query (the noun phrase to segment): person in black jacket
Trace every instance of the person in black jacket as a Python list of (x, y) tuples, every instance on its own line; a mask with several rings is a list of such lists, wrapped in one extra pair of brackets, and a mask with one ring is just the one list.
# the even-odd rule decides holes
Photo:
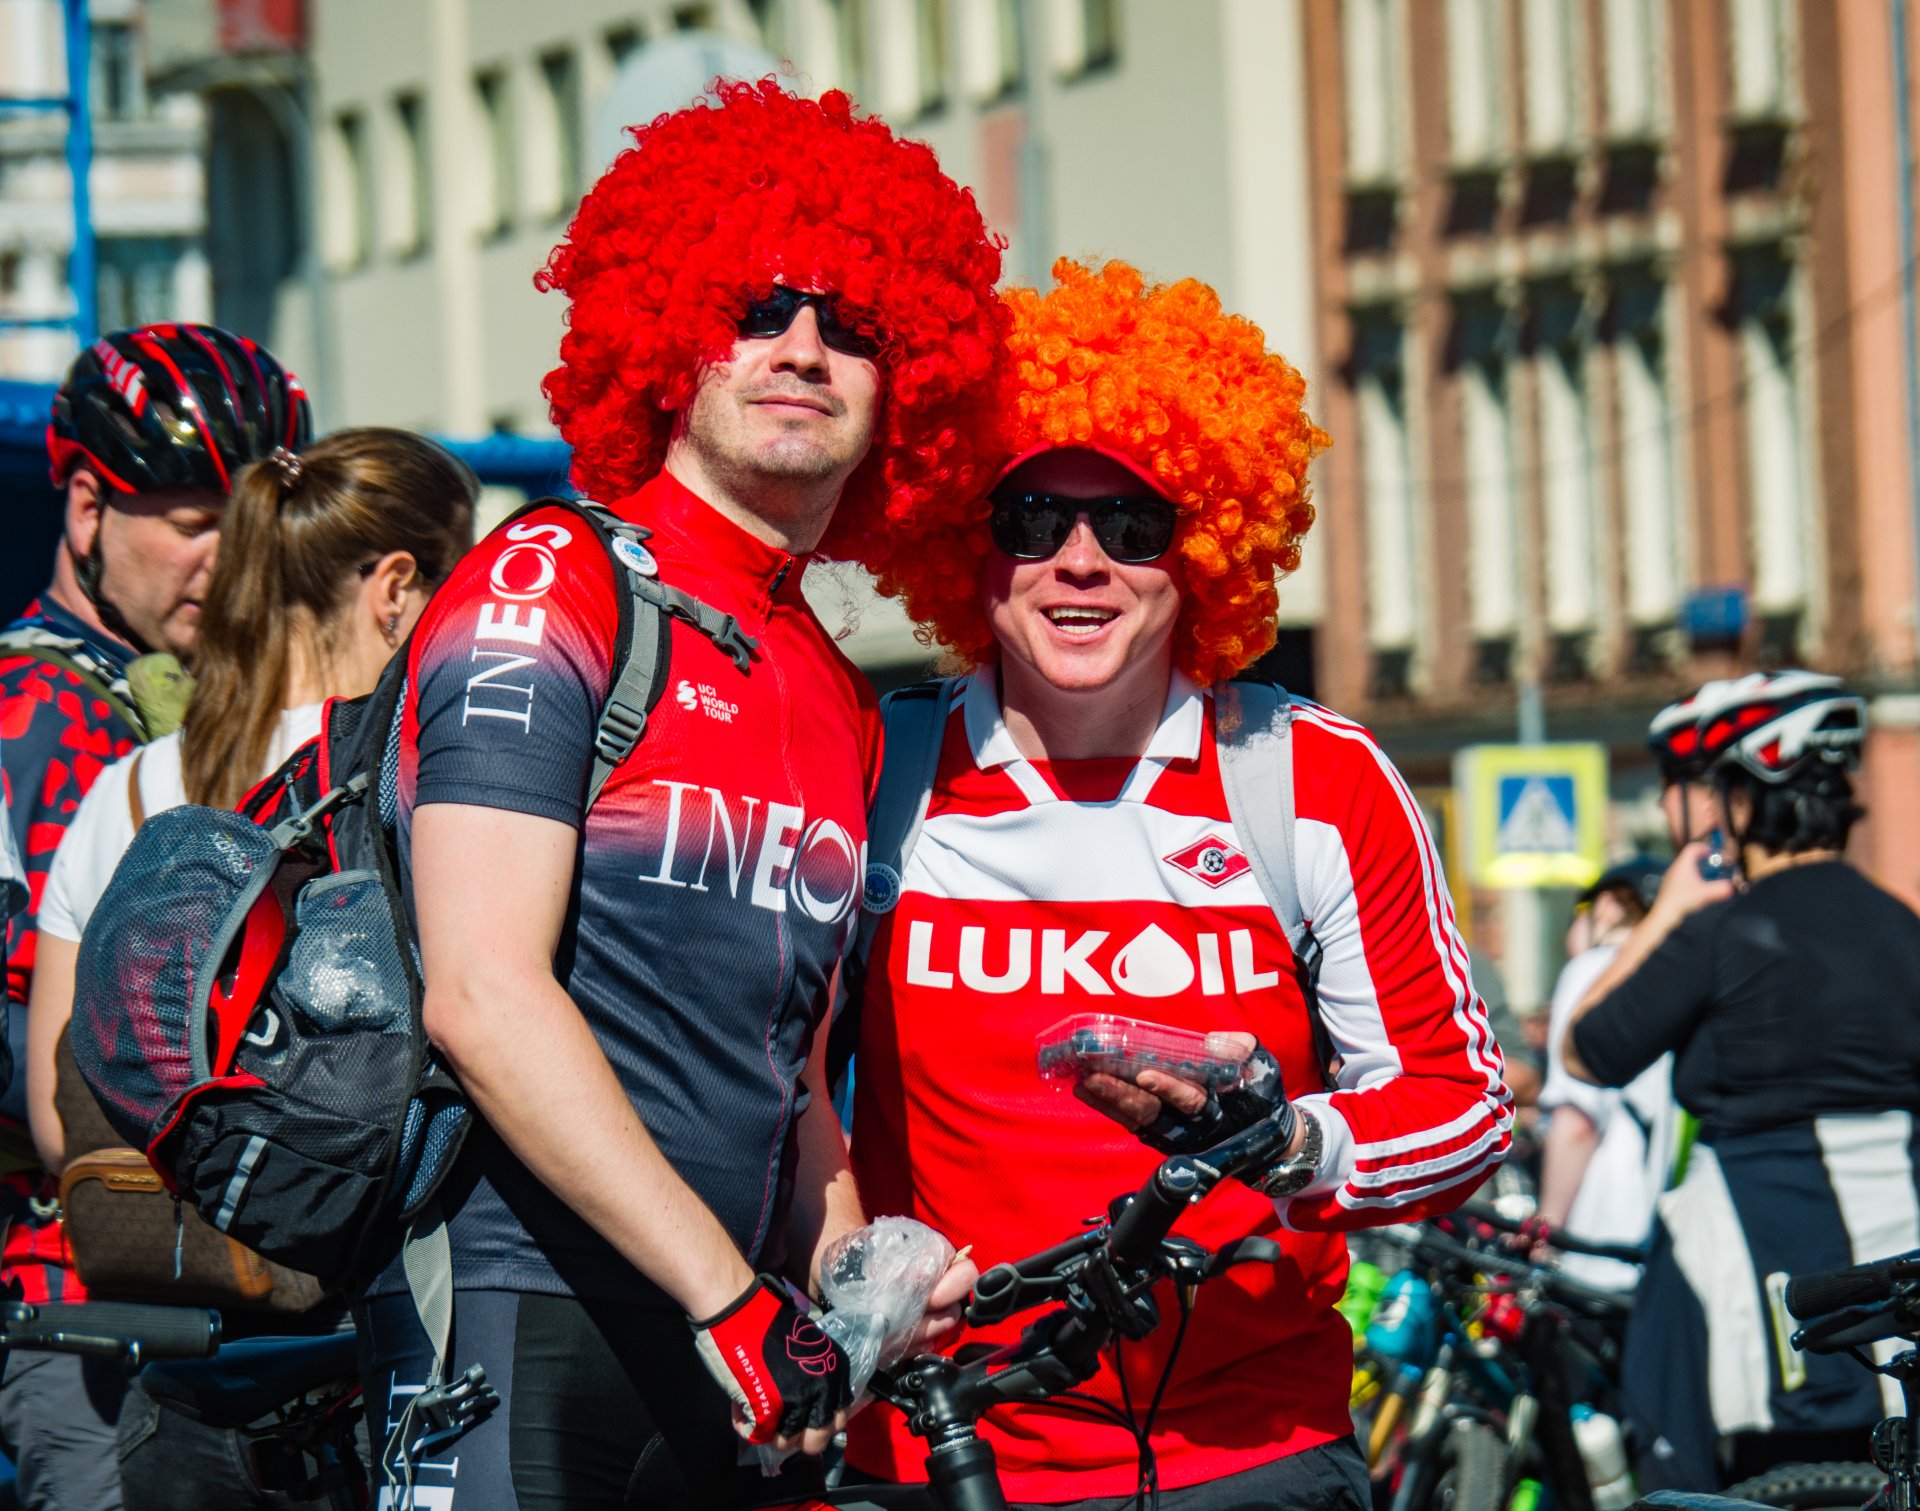
[(1866, 731), (1865, 701), (1832, 678), (1798, 671), (1740, 679), (1701, 713), (1700, 732), (1735, 876), (1702, 876), (1705, 845), (1688, 846), (1685, 885), (1663, 886), (1632, 973), (1575, 1013), (1564, 1043), (1569, 1070), (1600, 1085), (1622, 1086), (1665, 1052), (1674, 1052), (1674, 1095), (1700, 1127), (1681, 1182), (1660, 1198), (1653, 1251), (1629, 1336), (1624, 1381), (1643, 1488), (1715, 1489), (1783, 1461), (1865, 1458), (1868, 1428), (1884, 1413), (1879, 1382), (1848, 1359), (1804, 1356), (1786, 1346), (1785, 1276), (1872, 1259), (1920, 1244), (1920, 1190), (1912, 1150), (1920, 1101), (1920, 916), (1844, 862), (1848, 832), (1863, 815), (1851, 789)]

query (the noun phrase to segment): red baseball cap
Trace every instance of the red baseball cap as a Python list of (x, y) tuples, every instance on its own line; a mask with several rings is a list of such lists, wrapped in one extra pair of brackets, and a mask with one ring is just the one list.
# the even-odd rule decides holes
[(1043, 443), (1029, 448), (1004, 466), (995, 477), (995, 488), (1019, 469), (1038, 457), (1052, 452), (1081, 451), (1090, 453), (1117, 464), (1129, 472), (1159, 496), (1165, 497), (1165, 490), (1149, 469), (1135, 459), (1109, 447), (1090, 443), (1079, 443), (1060, 445)]

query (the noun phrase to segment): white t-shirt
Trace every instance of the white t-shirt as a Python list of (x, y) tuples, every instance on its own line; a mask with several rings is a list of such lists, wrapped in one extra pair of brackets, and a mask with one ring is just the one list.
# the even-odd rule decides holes
[[(1655, 1200), (1663, 1190), (1674, 1155), (1678, 1112), (1671, 1090), (1672, 1056), (1666, 1054), (1623, 1089), (1600, 1088), (1574, 1078), (1566, 1068), (1561, 1044), (1571, 1013), (1618, 953), (1615, 945), (1597, 945), (1568, 962), (1557, 981), (1550, 1008), (1548, 1068), (1540, 1099), (1542, 1110), (1573, 1107), (1593, 1121), (1598, 1142), (1563, 1226), (1573, 1236), (1609, 1243), (1636, 1244), (1645, 1240), (1652, 1226)], [(1574, 1278), (1619, 1291), (1639, 1285), (1640, 1269), (1614, 1260), (1569, 1254), (1562, 1268)]]
[[(103, 769), (79, 807), (56, 852), (38, 914), (38, 929), (54, 937), (78, 942), (119, 861), (135, 837), (128, 790), (137, 758), (141, 800), (147, 817), (186, 802), (179, 733), (161, 738)], [(319, 734), (322, 703), (282, 711), (271, 738), (262, 777), (277, 768), (294, 750)]]

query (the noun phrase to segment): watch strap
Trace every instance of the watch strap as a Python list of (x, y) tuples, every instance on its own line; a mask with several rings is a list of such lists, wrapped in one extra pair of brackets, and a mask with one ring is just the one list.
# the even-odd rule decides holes
[(1271, 1167), (1266, 1173), (1249, 1183), (1262, 1194), (1272, 1198), (1282, 1198), (1294, 1195), (1311, 1183), (1318, 1175), (1324, 1150), (1324, 1134), (1319, 1122), (1307, 1108), (1295, 1106), (1295, 1111), (1303, 1126), (1303, 1138), (1299, 1150), (1295, 1154)]

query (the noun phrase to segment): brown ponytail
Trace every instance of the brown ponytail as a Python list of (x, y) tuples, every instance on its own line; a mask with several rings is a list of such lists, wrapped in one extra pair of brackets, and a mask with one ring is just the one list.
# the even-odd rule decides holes
[(417, 435), (395, 429), (363, 428), (338, 431), (296, 456), (278, 451), (241, 473), (226, 509), (220, 547), (198, 630), (195, 691), (182, 730), (183, 774), (189, 802), (231, 808), (259, 778), (287, 692), (293, 631), (308, 622), (324, 648), (353, 598), (356, 573), (365, 563), (399, 550), (411, 553), (428, 587), (442, 582), (470, 542), (479, 484), (470, 470), (443, 448)]

